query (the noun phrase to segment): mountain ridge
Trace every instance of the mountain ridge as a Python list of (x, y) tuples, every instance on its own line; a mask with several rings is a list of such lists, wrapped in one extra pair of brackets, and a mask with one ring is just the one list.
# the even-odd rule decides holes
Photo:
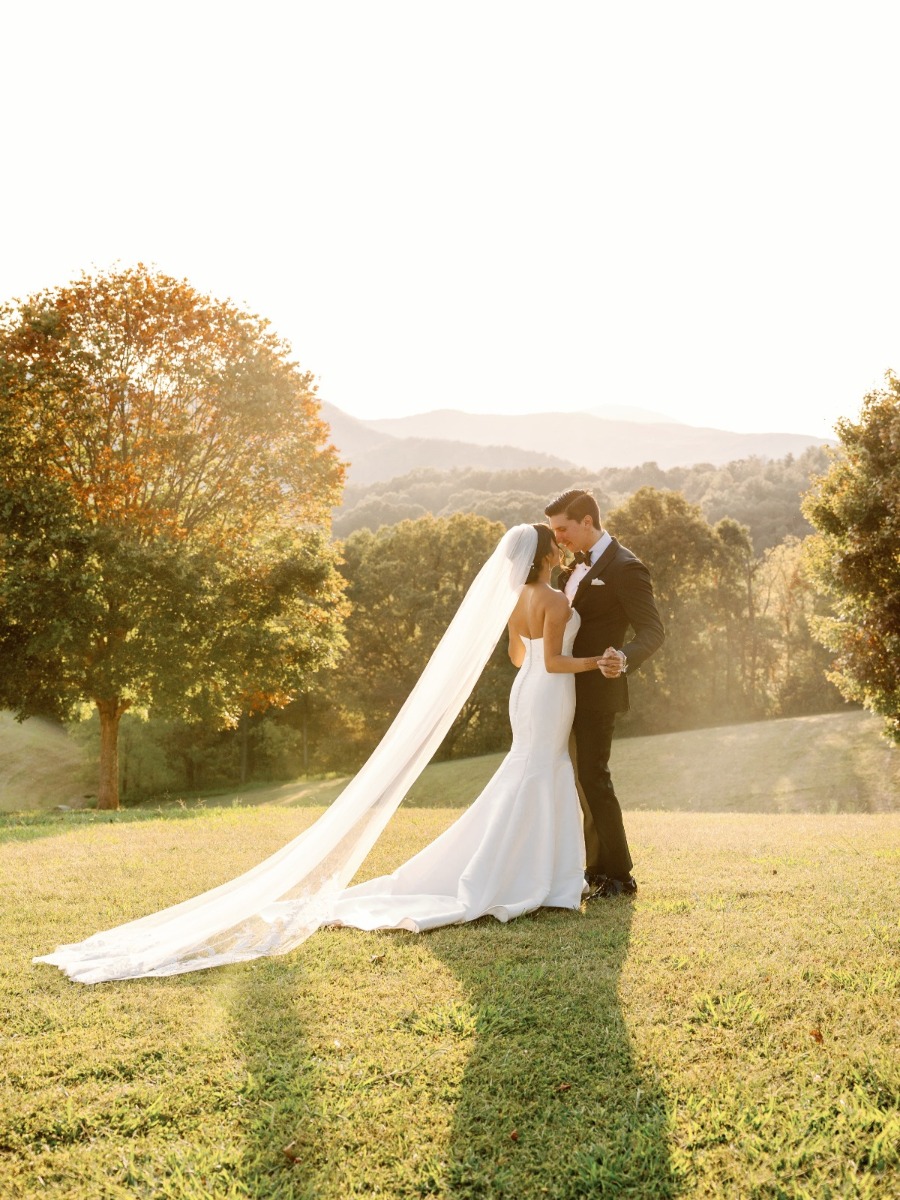
[(358, 486), (386, 480), (405, 473), (412, 467), (428, 467), (440, 470), (462, 467), (495, 467), (499, 461), (508, 468), (551, 467), (575, 470), (574, 463), (549, 453), (544, 450), (492, 444), (475, 444), (464, 438), (434, 438), (397, 435), (377, 429), (351, 416), (327, 401), (321, 404), (322, 417), (330, 426), (331, 440), (348, 464), (348, 482)]
[(705, 462), (715, 465), (750, 457), (773, 459), (801, 453), (810, 446), (834, 444), (833, 440), (812, 435), (773, 431), (769, 433), (742, 433), (710, 427), (692, 426), (673, 422), (625, 421), (583, 412), (544, 413), (516, 415), (467, 413), (460, 410), (446, 409), (408, 416), (360, 422), (368, 430), (397, 437), (414, 437), (437, 441), (464, 440), (470, 444), (485, 446), (507, 446), (544, 453), (551, 447), (557, 455), (583, 467), (628, 466), (653, 461), (663, 469)]

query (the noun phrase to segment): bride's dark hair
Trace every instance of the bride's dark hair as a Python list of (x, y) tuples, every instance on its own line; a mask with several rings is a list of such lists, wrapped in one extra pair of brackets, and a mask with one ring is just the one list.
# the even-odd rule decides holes
[(526, 580), (526, 584), (533, 584), (537, 582), (544, 559), (550, 554), (553, 546), (557, 544), (556, 539), (549, 525), (541, 522), (532, 526), (537, 533), (538, 539), (533, 561)]

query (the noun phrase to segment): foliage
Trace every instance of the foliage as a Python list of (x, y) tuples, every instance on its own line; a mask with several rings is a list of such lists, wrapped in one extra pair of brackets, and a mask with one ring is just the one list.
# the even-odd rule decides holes
[(660, 732), (835, 708), (841, 699), (824, 684), (821, 656), (817, 653), (806, 621), (815, 605), (809, 584), (798, 575), (778, 585), (777, 569), (786, 570), (787, 549), (768, 550), (762, 564), (755, 558), (747, 529), (727, 517), (711, 526), (700, 509), (675, 492), (643, 488), (608, 516), (610, 530), (648, 565), (667, 635), (665, 645), (630, 680), (633, 710), (618, 722), (622, 732)]
[(442, 471), (420, 468), (398, 478), (365, 486), (350, 484), (345, 490), (342, 508), (335, 513), (335, 534), (344, 538), (359, 528), (373, 528), (424, 515), (448, 516), (456, 512), (472, 512), (508, 524), (541, 520), (545, 503), (556, 494), (572, 486), (592, 488), (603, 513), (624, 502), (642, 486), (681, 492), (689, 501), (700, 506), (710, 523), (728, 516), (747, 527), (758, 553), (789, 536), (805, 537), (811, 530), (800, 510), (800, 499), (813, 474), (824, 469), (827, 460), (824, 448), (812, 447), (799, 456), (770, 461), (758, 458), (741, 459), (717, 468), (709, 463), (663, 470), (653, 462), (629, 468), (604, 468), (584, 478), (574, 479), (569, 471), (552, 468), (522, 468), (514, 470), (461, 469)]
[[(447, 518), (424, 517), (373, 531), (362, 530), (348, 537), (343, 548), (351, 612), (346, 624), (347, 652), (335, 669), (322, 674), (308, 698), (316, 767), (346, 769), (360, 764), (375, 746), (407, 697), (474, 578), (504, 532), (504, 526), (473, 515), (460, 514)], [(507, 654), (506, 637), (502, 637), (480, 680), (444, 740), (438, 757), (481, 753), (497, 748), (509, 736), (508, 697), (514, 673)]]
[(630, 732), (664, 731), (755, 716), (746, 663), (734, 643), (735, 633), (746, 629), (746, 593), (744, 565), (750, 547), (745, 531), (732, 522), (715, 528), (706, 521), (699, 507), (688, 503), (679, 493), (642, 488), (609, 516), (609, 525), (619, 539), (647, 564), (667, 636), (663, 649), (651, 658), (630, 681), (633, 710), (620, 724)]
[(842, 420), (837, 424), (841, 453), (807, 496), (803, 508), (818, 533), (809, 540), (809, 564), (814, 579), (833, 601), (834, 615), (820, 618), (815, 625), (825, 645), (837, 654), (831, 677), (844, 696), (863, 704), (884, 719), (886, 733), (900, 743), (900, 379), (888, 373), (885, 389), (866, 395), (858, 421)]
[[(607, 517), (616, 536), (648, 563), (667, 634), (666, 644), (631, 679), (633, 710), (617, 724), (623, 734), (655, 733), (799, 712), (823, 711), (840, 705), (840, 697), (823, 682), (821, 657), (812, 640), (807, 621), (816, 605), (806, 584), (784, 582), (778, 592), (775, 564), (785, 564), (784, 551), (763, 567), (756, 561), (746, 529), (727, 519), (713, 525), (679, 493), (644, 487)], [(424, 517), (350, 535), (344, 546), (349, 594), (355, 609), (347, 624), (350, 654), (285, 714), (285, 719), (308, 730), (312, 769), (355, 769), (372, 749), (403, 702), (476, 571), (492, 549), (502, 528), (478, 517), (459, 514), (452, 517)], [(483, 753), (508, 747), (508, 693), (513, 675), (502, 638), (486, 672), (441, 749), (442, 758)]]
[[(210, 792), (261, 780), (288, 780), (296, 778), (303, 768), (302, 733), (279, 718), (280, 710), (248, 714), (233, 728), (219, 728), (212, 722), (187, 721), (130, 711), (123, 714), (119, 730), (120, 800), (126, 805), (167, 797)], [(96, 712), (89, 718), (70, 727), (70, 738), (80, 746), (89, 771), (95, 771), (101, 736)]]
[[(616, 723), (622, 735), (657, 733), (789, 714), (824, 711), (840, 706), (841, 698), (824, 680), (822, 656), (812, 638), (808, 622), (821, 606), (796, 564), (789, 568), (796, 541), (757, 560), (746, 530), (728, 518), (711, 525), (699, 508), (674, 491), (643, 488), (607, 516), (615, 535), (648, 564), (667, 634), (666, 644), (631, 679), (632, 711)], [(345, 569), (355, 610), (346, 627), (351, 653), (286, 713), (284, 719), (307, 729), (312, 770), (355, 769), (372, 749), (403, 702), (481, 562), (491, 550), (502, 527), (475, 516), (459, 514), (452, 517), (424, 517), (350, 535), (345, 544)], [(509, 737), (507, 701), (513, 674), (502, 643), (441, 750), (442, 758), (506, 749)]]
[(0, 309), (0, 701), (22, 717), (36, 713), (70, 716), (84, 700), (96, 705), (101, 724), (100, 806), (118, 804), (117, 732), (124, 711), (152, 707), (178, 717), (228, 723), (247, 710), (286, 703), (309, 674), (331, 658), (338, 633), (341, 584), (325, 534), (328, 510), (337, 498), (342, 472), (318, 412), (312, 377), (301, 372), (263, 320), (197, 294), (188, 284), (140, 267), (82, 279)]
[(813, 628), (830, 610), (827, 600), (817, 590), (808, 565), (803, 542), (790, 536), (782, 543), (767, 550), (755, 570), (755, 599), (758, 622), (762, 625), (769, 650), (765, 683), (773, 716), (788, 717), (833, 709), (841, 703), (840, 694), (827, 676), (831, 657), (814, 635)]
[[(52, 967), (30, 965), (32, 954), (181, 899), (241, 872), (301, 832), (320, 810), (267, 805), (259, 808), (42, 816), (20, 842), (21, 824), (0, 830), (0, 886), (18, 898), (1, 912), (0, 1005), (14, 1016), (0, 1080), (0, 1194), (54, 1200), (169, 1196), (189, 1200), (343, 1200), (358, 1196), (573, 1200), (577, 1198), (850, 1197), (873, 1200), (898, 1193), (900, 1085), (895, 1047), (898, 935), (900, 826), (890, 814), (754, 816), (745, 814), (631, 813), (628, 821), (642, 886), (635, 900), (591, 904), (581, 913), (546, 910), (503, 926), (492, 919), (424, 934), (321, 931), (293, 954), (214, 971), (86, 988), (73, 985)], [(456, 810), (402, 808), (360, 876), (391, 870), (449, 824)], [(859, 871), (860, 855), (879, 872)]]
[[(608, 515), (611, 529), (649, 564), (668, 635), (663, 649), (631, 677), (632, 710), (616, 722), (621, 735), (656, 733), (770, 717), (824, 712), (843, 706), (841, 696), (825, 678), (826, 655), (811, 633), (811, 621), (825, 610), (800, 563), (800, 543), (794, 538), (756, 558), (746, 530), (729, 518), (710, 525), (700, 510), (675, 492), (645, 488)], [(459, 516), (452, 518), (426, 518), (351, 535), (345, 546), (345, 571), (356, 610), (349, 621), (350, 652), (337, 667), (304, 685), (297, 700), (280, 713), (263, 714), (231, 733), (169, 723), (154, 733), (155, 721), (142, 737), (157, 738), (166, 747), (169, 766), (180, 762), (179, 786), (191, 790), (240, 780), (281, 778), (300, 773), (355, 769), (364, 760), (398, 710), (453, 613), (466, 584), (492, 548), (500, 529), (480, 518)], [(489, 666), (440, 751), (443, 758), (505, 749), (509, 745), (508, 692), (513, 676), (502, 638)], [(268, 733), (281, 740), (281, 757), (267, 752)], [(450, 565), (466, 564), (461, 574)]]

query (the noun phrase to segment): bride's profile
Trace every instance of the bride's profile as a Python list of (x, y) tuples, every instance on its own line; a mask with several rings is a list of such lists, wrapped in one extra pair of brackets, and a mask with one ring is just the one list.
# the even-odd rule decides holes
[[(574, 673), (598, 668), (598, 659), (570, 656), (579, 620), (563, 594), (550, 587), (550, 574), (560, 557), (552, 532), (547, 525), (520, 525), (508, 530), (475, 579), (409, 697), (368, 761), (321, 817), (293, 841), (243, 875), (190, 900), (91, 937), (34, 960), (55, 965), (81, 983), (174, 974), (288, 952), (323, 925), (422, 930), (490, 915), (504, 921), (542, 906), (577, 908), (582, 898), (584, 862), (582, 819), (567, 745), (574, 711)], [(488, 785), (452, 826), (390, 876), (347, 886), (413, 782), (432, 756), (471, 691), (505, 626), (509, 629), (509, 655), (519, 669), (509, 696), (513, 746)]]

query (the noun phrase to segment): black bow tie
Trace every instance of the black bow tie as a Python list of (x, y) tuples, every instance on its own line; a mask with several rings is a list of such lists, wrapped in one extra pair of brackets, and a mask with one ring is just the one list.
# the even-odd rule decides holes
[(590, 566), (591, 564), (591, 552), (581, 552), (579, 551), (574, 553), (574, 560), (575, 564), (584, 563)]

